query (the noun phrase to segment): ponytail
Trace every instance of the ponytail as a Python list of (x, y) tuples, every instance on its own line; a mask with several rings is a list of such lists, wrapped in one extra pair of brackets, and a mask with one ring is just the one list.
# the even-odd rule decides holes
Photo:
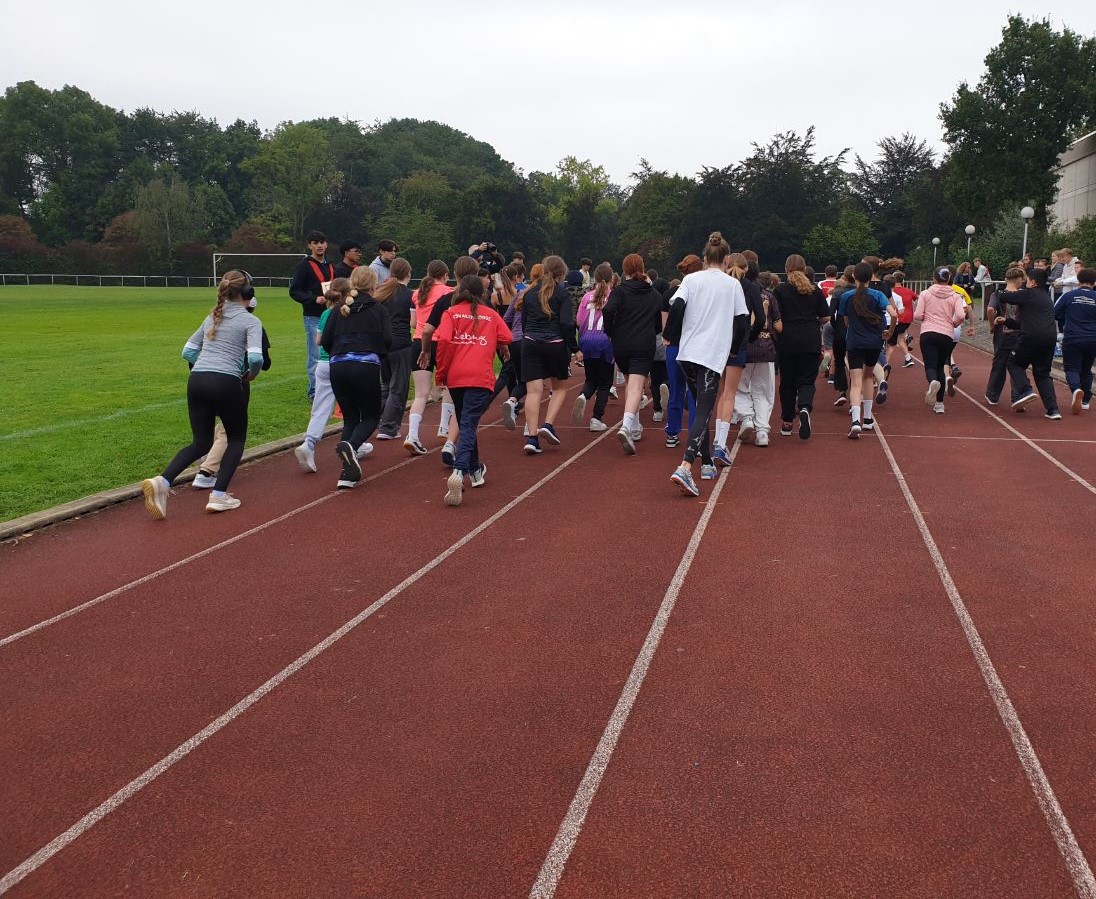
[(409, 262), (401, 257), (397, 257), (389, 265), (389, 276), (384, 283), (374, 289), (373, 296), (377, 302), (385, 302), (392, 298), (401, 286), (401, 282), (411, 274), (411, 267)]
[(544, 315), (551, 318), (552, 313), (550, 301), (558, 285), (562, 283), (568, 271), (565, 261), (557, 255), (545, 257), (542, 263), (543, 269), (539, 294), (539, 298), (541, 309)]
[(614, 274), (611, 264), (607, 262), (603, 262), (597, 266), (594, 272), (595, 286), (592, 302), (595, 308), (599, 309), (603, 308), (607, 301), (611, 288), (611, 284)]
[(206, 336), (210, 340), (215, 339), (217, 328), (223, 319), (224, 307), (227, 301), (241, 299), (242, 291), (248, 282), (245, 274), (237, 270), (230, 270), (224, 274), (218, 285), (217, 300), (215, 306), (211, 311), (212, 325)]
[(436, 283), (446, 283), (449, 271), (447, 265), (441, 260), (433, 260), (428, 264), (426, 276), (421, 280), (415, 295), (416, 305), (421, 306), (425, 305), (430, 291)]
[(787, 257), (785, 266), (788, 282), (792, 284), (800, 294), (809, 295), (816, 289), (812, 281), (807, 277), (805, 259), (800, 255), (794, 254)]

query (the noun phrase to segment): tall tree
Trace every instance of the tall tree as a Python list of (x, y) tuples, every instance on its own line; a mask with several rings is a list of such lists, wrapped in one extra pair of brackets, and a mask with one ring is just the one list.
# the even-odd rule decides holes
[(1057, 183), (1054, 167), (1060, 154), (1068, 145), (1071, 130), (1087, 119), (1091, 126), (1095, 110), (1082, 99), (1096, 97), (1096, 39), (1084, 38), (1067, 28), (1059, 32), (1046, 19), (1032, 22), (1016, 15), (1009, 17), (1000, 43), (985, 56), (985, 72), (973, 90), (963, 81), (951, 101), (940, 106), (951, 165), (945, 184), (946, 193), (960, 214), (976, 224), (992, 222), (1005, 207), (1033, 204), (1039, 221), (1045, 221), (1045, 209), (1053, 200)]
[(650, 266), (666, 271), (676, 257), (687, 214), (696, 194), (696, 184), (691, 179), (654, 170), (646, 159), (640, 159), (640, 169), (631, 175), (637, 182), (622, 208), (620, 218), (621, 238), (620, 253), (639, 252)]
[(912, 229), (915, 192), (925, 176), (934, 169), (934, 153), (926, 141), (907, 132), (898, 137), (884, 137), (878, 142), (879, 154), (874, 162), (869, 163), (857, 155), (855, 161), (858, 177), (852, 184), (853, 192), (874, 224), (880, 239), (881, 251), (888, 256), (902, 256), (908, 247), (919, 241)]
[(169, 270), (173, 269), (177, 246), (200, 235), (206, 216), (200, 194), (192, 191), (184, 181), (169, 170), (164, 176), (155, 180), (137, 190), (134, 225), (153, 262), (166, 263)]

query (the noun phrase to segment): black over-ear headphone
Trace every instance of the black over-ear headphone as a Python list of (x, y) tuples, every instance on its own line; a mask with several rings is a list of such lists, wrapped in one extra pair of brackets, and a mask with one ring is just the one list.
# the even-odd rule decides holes
[(255, 297), (255, 291), (252, 278), (248, 272), (243, 270), (240, 270), (246, 280), (245, 284), (241, 289), (240, 294), (243, 299), (249, 301)]

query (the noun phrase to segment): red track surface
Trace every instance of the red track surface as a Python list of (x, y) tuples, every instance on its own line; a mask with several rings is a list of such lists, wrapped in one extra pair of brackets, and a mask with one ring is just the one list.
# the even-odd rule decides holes
[[(1036, 405), (1022, 416), (998, 406), (994, 413), (1075, 474), (1072, 478), (989, 414), (981, 398), (989, 358), (961, 349), (964, 391), (940, 417), (923, 406), (923, 370), (895, 371), (890, 404), (877, 411), (882, 433), (851, 442), (821, 383), (813, 438), (740, 448), (693, 558), (685, 554), (714, 485), (697, 501), (682, 497), (667, 480), (677, 458), (650, 423), (636, 458), (624, 457), (614, 436), (562, 428), (564, 445), (527, 459), (519, 436), (491, 426), (480, 435), (489, 481), (457, 510), (442, 506), (445, 474), (436, 456), (408, 461), (401, 446), (381, 443), (363, 467), (377, 479), (335, 495), (335, 453), (321, 450), (321, 474), (305, 476), (288, 453), (242, 469), (232, 485), (245, 504), (231, 515), (207, 516), (196, 490), (178, 487), (165, 522), (153, 522), (135, 501), (0, 547), (0, 640), (117, 590), (105, 599), (0, 647), (0, 890), (15, 896), (527, 896), (947, 896), (1042, 897), (1088, 895), (1096, 843), (1096, 705), (1092, 582), (1086, 571), (1096, 513), (1096, 413), (1047, 422)], [(883, 446), (888, 445), (1050, 787), (1044, 791), (1025, 768)], [(677, 599), (630, 710), (613, 712), (666, 596)], [(207, 731), (212, 723), (383, 596), (388, 600), (341, 637)], [(602, 778), (574, 797), (610, 721), (621, 727)], [(670, 582), (685, 555), (680, 593)], [(423, 571), (463, 537), (460, 549)]]

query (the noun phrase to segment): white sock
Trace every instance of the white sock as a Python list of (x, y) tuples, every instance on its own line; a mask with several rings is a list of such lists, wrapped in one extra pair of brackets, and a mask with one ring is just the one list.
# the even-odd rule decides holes
[(729, 437), (730, 423), (727, 421), (717, 419), (715, 431), (715, 443), (720, 446), (727, 447)]
[(219, 491), (215, 489), (211, 491), (211, 497), (224, 498), (226, 491)]
[(634, 431), (638, 424), (638, 416), (633, 413), (625, 413), (623, 417), (622, 428), (630, 433), (630, 432)]
[(408, 439), (412, 441), (418, 441), (421, 423), (423, 417), (421, 413), (415, 413), (411, 412), (409, 416), (409, 420)]
[(860, 422), (860, 409), (854, 406), (851, 409), (852, 423), (857, 424)]
[(441, 403), (441, 416), (439, 424), (439, 432), (446, 431), (447, 433), (452, 418), (455, 413), (455, 407), (452, 403)]
[(863, 417), (866, 421), (872, 419), (872, 409), (873, 401), (869, 400), (862, 401)]

